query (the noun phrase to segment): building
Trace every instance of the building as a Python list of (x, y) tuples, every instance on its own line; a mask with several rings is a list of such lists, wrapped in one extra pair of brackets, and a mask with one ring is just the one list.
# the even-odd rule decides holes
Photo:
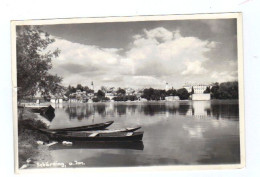
[(69, 101), (72, 102), (86, 102), (86, 101), (89, 97), (87, 95), (86, 91), (82, 91), (78, 89), (75, 93), (71, 93), (69, 96)]
[(206, 87), (210, 87), (209, 85), (203, 84), (186, 84), (183, 86), (189, 93), (192, 92), (192, 88), (194, 92), (194, 94), (200, 94), (204, 93), (204, 91), (208, 88)]
[(106, 92), (105, 95), (105, 97), (109, 98), (111, 101), (115, 96), (116, 95), (112, 92)]
[(125, 88), (126, 94), (127, 95), (134, 95), (135, 91), (133, 88)]
[(209, 100), (211, 99), (210, 94), (211, 93), (204, 93), (204, 92), (207, 88), (208, 86), (210, 89), (210, 85), (202, 84), (186, 84), (183, 86), (189, 93), (193, 92), (192, 96), (191, 94), (191, 99), (194, 100), (198, 100), (202, 101), (205, 100)]

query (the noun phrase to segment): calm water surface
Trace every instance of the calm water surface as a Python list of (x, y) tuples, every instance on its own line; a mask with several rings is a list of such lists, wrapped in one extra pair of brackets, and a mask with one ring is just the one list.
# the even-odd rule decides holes
[(116, 143), (111, 144), (97, 143), (66, 146), (59, 144), (50, 148), (51, 156), (53, 161), (68, 163), (74, 161), (84, 162), (86, 166), (132, 166), (165, 165), (178, 165), (221, 164), (240, 163), (239, 126), (238, 101), (215, 101), (194, 101), (172, 102), (148, 102), (142, 103), (138, 102), (122, 103), (107, 103), (79, 104), (67, 105), (69, 104), (56, 105), (55, 110), (55, 117), (51, 123), (50, 128), (59, 128), (70, 127), (103, 122), (111, 120), (116, 121), (109, 128), (113, 129), (118, 128), (142, 126), (140, 131), (144, 131), (143, 143), (116, 144)]

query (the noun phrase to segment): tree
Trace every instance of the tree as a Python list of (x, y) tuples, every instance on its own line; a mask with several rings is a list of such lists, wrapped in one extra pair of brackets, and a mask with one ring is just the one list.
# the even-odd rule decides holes
[(98, 89), (97, 96), (98, 98), (102, 98), (105, 97), (105, 93), (103, 91), (99, 90)]
[(190, 95), (194, 94), (194, 89), (192, 85), (192, 89), (190, 94), (192, 94)]
[(211, 93), (211, 98), (215, 99), (219, 99), (219, 94), (220, 96), (219, 89), (219, 83), (216, 82), (216, 84), (215, 82), (210, 91)]
[(190, 94), (188, 92), (185, 88), (182, 88), (177, 90), (177, 94), (181, 100), (185, 100), (189, 98)]
[(145, 89), (143, 90), (143, 94), (141, 96), (142, 98), (146, 98), (147, 100), (151, 100), (152, 98), (153, 93), (154, 95), (154, 89), (152, 88), (148, 88), (150, 89)]
[(219, 87), (219, 99), (238, 99), (238, 82), (236, 81), (232, 82), (225, 82), (220, 84)]
[(83, 86), (81, 84), (77, 84), (77, 85), (76, 89), (82, 91), (84, 90)]
[(101, 91), (105, 93), (109, 90), (104, 86), (101, 86)]
[(210, 93), (210, 88), (208, 86), (205, 91), (202, 93)]
[(116, 92), (117, 94), (123, 96), (121, 95), (125, 95), (126, 91), (123, 89), (121, 89), (120, 86)]
[(62, 78), (56, 75), (53, 75), (48, 72), (52, 67), (52, 63), (51, 62), (53, 58), (58, 57), (60, 51), (57, 49), (53, 51), (46, 51), (46, 49), (50, 44), (54, 42), (54, 39), (50, 38), (49, 34), (42, 31), (39, 26), (17, 26), (16, 31), (16, 41), (17, 63), (17, 76), (18, 96), (18, 100), (28, 96), (34, 96), (38, 91), (42, 95), (46, 96), (50, 94), (55, 94), (61, 90), (62, 86), (60, 85)]
[(166, 92), (167, 96), (176, 96), (177, 95), (177, 91), (175, 89), (171, 89)]
[(86, 86), (82, 89), (85, 91), (87, 92), (85, 93), (94, 93), (94, 90), (91, 89), (87, 86)]

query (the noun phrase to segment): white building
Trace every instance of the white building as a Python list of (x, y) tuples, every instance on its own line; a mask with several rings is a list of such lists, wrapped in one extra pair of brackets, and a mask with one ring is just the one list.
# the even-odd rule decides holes
[(127, 95), (133, 95), (135, 92), (136, 91), (132, 88), (125, 88), (126, 94)]
[(211, 93), (204, 93), (204, 92), (207, 88), (208, 86), (210, 89), (210, 85), (202, 84), (185, 84), (184, 87), (189, 93), (191, 93), (193, 89), (194, 92), (191, 97), (193, 101), (194, 100), (209, 100), (211, 99), (210, 94)]
[(115, 94), (110, 92), (106, 92), (105, 95), (105, 97), (109, 98), (111, 101), (115, 96)]
[(194, 90), (194, 94), (203, 94), (204, 92), (207, 88), (208, 86), (209, 88), (209, 85), (203, 84), (186, 84), (183, 86), (189, 93), (192, 92), (192, 88)]

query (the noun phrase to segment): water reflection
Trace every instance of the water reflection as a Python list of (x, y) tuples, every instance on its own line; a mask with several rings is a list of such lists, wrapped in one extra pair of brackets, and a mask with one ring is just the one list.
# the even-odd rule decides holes
[(125, 166), (148, 165), (159, 165), (180, 164), (184, 165), (191, 164), (210, 164), (239, 163), (240, 157), (239, 124), (238, 101), (215, 101), (191, 101), (169, 102), (156, 102), (116, 103), (70, 104), (55, 108), (55, 117), (52, 122), (50, 128), (61, 128), (101, 122), (112, 120), (115, 122), (108, 128), (112, 129), (141, 126), (144, 135), (142, 144), (113, 144), (107, 145), (93, 143), (95, 144), (76, 145), (71, 147), (60, 145), (54, 146), (51, 153), (53, 159), (57, 161), (68, 162), (75, 160), (86, 162), (87, 166)]
[(149, 116), (154, 116), (158, 115), (163, 114), (167, 117), (174, 115), (191, 116), (195, 118), (204, 118), (211, 117), (217, 119), (224, 118), (237, 120), (239, 114), (237, 101), (225, 101), (221, 103), (223, 104), (218, 104), (218, 101), (190, 101), (188, 102), (161, 102), (139, 103), (135, 104), (131, 103), (108, 103), (86, 104), (65, 105), (62, 107), (56, 107), (56, 109), (64, 109), (70, 119), (79, 119), (77, 120), (87, 119), (96, 117), (100, 117), (104, 119), (108, 117), (116, 117), (129, 116), (141, 114)]

